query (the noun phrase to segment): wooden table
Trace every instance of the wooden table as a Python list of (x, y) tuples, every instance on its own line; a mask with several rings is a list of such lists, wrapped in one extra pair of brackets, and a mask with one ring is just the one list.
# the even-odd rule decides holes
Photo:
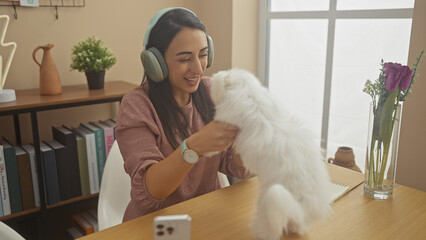
[[(389, 200), (372, 200), (363, 196), (363, 184), (355, 184), (352, 190), (332, 204), (333, 212), (331, 217), (315, 224), (308, 230), (304, 236), (292, 235), (283, 237), (283, 239), (399, 239), (426, 239), (426, 193), (421, 191), (397, 184), (394, 189), (394, 197)], [(81, 239), (87, 240), (94, 239), (124, 239), (128, 240), (135, 239), (153, 239), (152, 230), (152, 221), (154, 217), (162, 215), (189, 214), (192, 218), (192, 240), (214, 240), (246, 240), (255, 239), (249, 226), (253, 218), (252, 212), (255, 208), (256, 199), (258, 190), (258, 178), (252, 178), (231, 186), (181, 203), (138, 218), (111, 228), (87, 236)], [(341, 180), (346, 181), (350, 184), (362, 182), (363, 175), (353, 171), (333, 165), (330, 174), (331, 179), (337, 181)]]

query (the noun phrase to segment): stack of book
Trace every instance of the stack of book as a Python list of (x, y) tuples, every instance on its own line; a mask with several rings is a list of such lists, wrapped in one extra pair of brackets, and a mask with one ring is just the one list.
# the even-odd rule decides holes
[(88, 211), (75, 214), (72, 215), (73, 224), (74, 226), (66, 230), (66, 238), (70, 240), (76, 239), (90, 234), (98, 231), (98, 228), (97, 213), (95, 209), (92, 209)]
[[(115, 120), (109, 119), (104, 121), (81, 123), (78, 127), (72, 128), (64, 126), (52, 127), (53, 140), (40, 142), (41, 163), (44, 171), (44, 184), (46, 191), (46, 204), (50, 205), (80, 196), (98, 193), (107, 156), (115, 139)], [(34, 145), (30, 144), (19, 146), (13, 145), (3, 136), (0, 140), (0, 217), (40, 206), (40, 196)]]

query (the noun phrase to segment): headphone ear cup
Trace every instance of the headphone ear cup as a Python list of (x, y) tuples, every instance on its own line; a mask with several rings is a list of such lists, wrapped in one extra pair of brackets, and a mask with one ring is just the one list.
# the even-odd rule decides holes
[(142, 51), (141, 56), (141, 60), (144, 67), (146, 73), (149, 78), (155, 82), (162, 82), (168, 75), (168, 70), (167, 65), (164, 58), (159, 50), (154, 47), (153, 47), (146, 50)]
[(208, 53), (208, 59), (207, 66), (205, 67), (209, 68), (213, 63), (214, 59), (214, 46), (212, 38), (207, 34), (206, 37), (207, 37)]

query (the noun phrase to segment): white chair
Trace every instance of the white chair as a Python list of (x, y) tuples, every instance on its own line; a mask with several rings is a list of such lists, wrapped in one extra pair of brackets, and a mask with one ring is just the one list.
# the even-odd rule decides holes
[(0, 239), (3, 240), (25, 240), (24, 238), (13, 229), (4, 223), (0, 221)]
[(227, 187), (230, 186), (230, 185), (229, 181), (226, 175), (220, 172), (218, 172), (218, 177), (221, 188)]
[(122, 221), (126, 207), (130, 201), (130, 194), (131, 184), (129, 175), (125, 171), (123, 165), (123, 159), (116, 141), (115, 141), (112, 146), (110, 151), (104, 168), (98, 202), (98, 223), (99, 231), (122, 223)]

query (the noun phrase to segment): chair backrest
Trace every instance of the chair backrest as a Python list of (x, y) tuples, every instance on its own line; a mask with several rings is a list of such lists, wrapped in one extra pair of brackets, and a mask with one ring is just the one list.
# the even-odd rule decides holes
[(230, 186), (230, 185), (229, 181), (226, 175), (220, 172), (218, 172), (218, 177), (221, 188), (227, 187)]
[(122, 223), (122, 221), (126, 207), (130, 201), (130, 195), (131, 183), (129, 175), (125, 172), (123, 164), (124, 162), (117, 143), (115, 140), (107, 157), (107, 159), (103, 173), (98, 202), (98, 223), (99, 231)]
[(9, 227), (9, 226), (4, 223), (0, 221), (0, 239), (3, 240), (25, 240), (24, 238), (13, 229)]

